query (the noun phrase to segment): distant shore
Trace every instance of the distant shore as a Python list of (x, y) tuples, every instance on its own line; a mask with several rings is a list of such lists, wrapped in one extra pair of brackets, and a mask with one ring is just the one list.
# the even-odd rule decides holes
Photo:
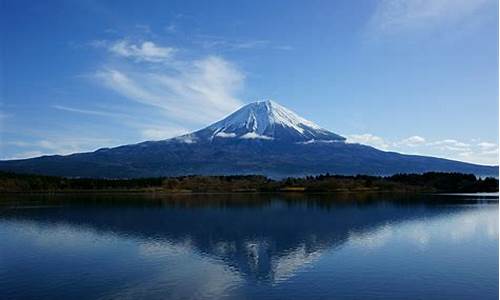
[(390, 176), (372, 176), (360, 175), (352, 176), (332, 175), (328, 174), (298, 178), (287, 178), (279, 180), (275, 180), (262, 176), (255, 175), (213, 176), (193, 176), (117, 179), (72, 178), (0, 172), (0, 192), (7, 193), (32, 192), (47, 192), (90, 193), (94, 192), (133, 193), (195, 194), (200, 193), (349, 193), (378, 192), (418, 192), (441, 193), (461, 193), (498, 192), (498, 179), (490, 177), (484, 178), (479, 178), (471, 174), (430, 172), (421, 174), (398, 174)]

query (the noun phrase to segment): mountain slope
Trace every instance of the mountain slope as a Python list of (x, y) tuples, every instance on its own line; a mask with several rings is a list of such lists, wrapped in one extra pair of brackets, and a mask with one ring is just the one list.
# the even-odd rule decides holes
[(178, 138), (191, 141), (211, 141), (215, 139), (225, 139), (229, 138), (248, 139), (256, 139), (273, 140), (283, 142), (333, 141), (345, 141), (345, 138), (320, 127), (314, 123), (303, 118), (291, 111), (273, 101), (268, 100), (251, 103), (241, 108), (224, 119), (193, 133)]
[(411, 155), (382, 151), (366, 145), (345, 143), (344, 138), (298, 116), (287, 109), (273, 102), (267, 101), (249, 104), (224, 119), (196, 132), (175, 138), (161, 141), (153, 141), (111, 148), (100, 149), (94, 152), (74, 154), (66, 156), (48, 156), (22, 160), (0, 161), (0, 170), (77, 177), (96, 177), (121, 178), (159, 176), (175, 176), (191, 174), (217, 175), (232, 174), (261, 174), (274, 177), (297, 176), (325, 173), (387, 175), (397, 173), (417, 173), (431, 171), (462, 172), (483, 175), (498, 175), (498, 166), (484, 166), (437, 158)]

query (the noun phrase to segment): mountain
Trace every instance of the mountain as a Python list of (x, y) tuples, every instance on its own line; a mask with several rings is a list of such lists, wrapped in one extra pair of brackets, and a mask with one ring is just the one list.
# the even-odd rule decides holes
[(329, 131), (301, 117), (284, 107), (272, 101), (261, 101), (248, 104), (224, 119), (198, 131), (167, 140), (142, 142), (137, 144), (102, 149), (92, 152), (67, 155), (44, 156), (30, 159), (0, 161), (0, 170), (9, 171), (75, 177), (128, 178), (135, 177), (176, 176), (193, 174), (202, 175), (260, 174), (272, 177), (301, 176), (325, 173), (342, 174), (355, 174), (388, 175), (396, 173), (417, 173), (433, 171), (473, 173), (477, 175), (487, 175), (498, 176), (498, 166), (485, 166), (438, 158), (403, 154), (383, 151), (366, 145), (347, 143), (344, 137)]
[(273, 101), (259, 101), (247, 105), (230, 115), (224, 119), (213, 124), (204, 129), (182, 137), (181, 138), (197, 141), (211, 142), (215, 139), (220, 138), (257, 139), (271, 140), (288, 143), (299, 142), (322, 141), (345, 141), (345, 138), (320, 127), (314, 123), (303, 118), (291, 111)]

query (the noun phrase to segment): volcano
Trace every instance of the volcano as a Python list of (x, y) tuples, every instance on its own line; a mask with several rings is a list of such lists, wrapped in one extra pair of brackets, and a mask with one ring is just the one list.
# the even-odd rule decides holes
[(383, 151), (367, 145), (348, 143), (344, 137), (321, 127), (273, 101), (258, 101), (245, 106), (221, 120), (205, 128), (182, 136), (160, 141), (150, 141), (111, 148), (103, 148), (92, 152), (38, 157), (29, 159), (0, 161), (0, 170), (27, 173), (73, 177), (114, 178), (126, 178), (191, 175), (216, 175), (257, 174), (276, 178), (322, 174), (326, 173), (348, 175), (360, 174), (373, 175), (391, 175), (397, 173), (420, 173), (432, 171), (472, 173), (478, 175), (498, 176), (498, 166), (486, 166), (439, 158), (404, 154)]

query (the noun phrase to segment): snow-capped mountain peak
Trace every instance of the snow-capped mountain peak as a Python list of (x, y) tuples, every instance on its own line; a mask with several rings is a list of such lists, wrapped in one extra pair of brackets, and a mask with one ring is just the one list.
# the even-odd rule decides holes
[(248, 104), (221, 120), (199, 131), (189, 134), (197, 139), (210, 140), (222, 138), (226, 139), (230, 138), (249, 139), (276, 140), (293, 142), (320, 141), (344, 141), (344, 138), (323, 128), (312, 122), (301, 117), (292, 111), (271, 100), (259, 101)]

